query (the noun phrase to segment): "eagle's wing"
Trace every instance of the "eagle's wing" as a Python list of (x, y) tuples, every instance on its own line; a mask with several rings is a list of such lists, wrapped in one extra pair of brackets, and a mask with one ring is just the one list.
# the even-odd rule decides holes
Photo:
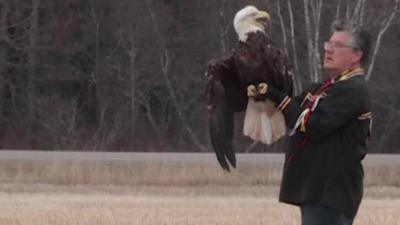
[(235, 168), (236, 166), (236, 162), (235, 153), (232, 145), (234, 128), (234, 120), (233, 116), (234, 112), (244, 111), (247, 103), (247, 98), (245, 89), (237, 74), (234, 61), (232, 57), (224, 60), (214, 60), (209, 63), (206, 74), (207, 78), (207, 89), (206, 87), (209, 129), (212, 146), (216, 154), (218, 161), (223, 169), (229, 171), (231, 166)]

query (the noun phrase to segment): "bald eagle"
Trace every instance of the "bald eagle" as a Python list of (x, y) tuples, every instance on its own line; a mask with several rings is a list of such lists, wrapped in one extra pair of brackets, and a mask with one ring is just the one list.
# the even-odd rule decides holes
[(264, 97), (269, 83), (290, 96), (293, 88), (290, 70), (286, 56), (280, 48), (272, 43), (269, 33), (270, 17), (267, 12), (258, 10), (255, 6), (247, 6), (237, 12), (234, 18), (234, 27), (239, 39), (237, 47), (229, 58), (217, 60), (211, 60), (208, 64), (206, 73), (207, 81), (206, 91), (209, 128), (211, 143), (219, 163), (224, 170), (230, 171), (230, 166), (236, 167), (235, 151), (232, 144), (233, 138), (234, 122), (233, 118), (234, 113), (246, 111), (243, 123), (243, 134), (254, 140), (267, 144), (271, 144), (286, 134), (286, 128), (283, 115), (272, 102)]

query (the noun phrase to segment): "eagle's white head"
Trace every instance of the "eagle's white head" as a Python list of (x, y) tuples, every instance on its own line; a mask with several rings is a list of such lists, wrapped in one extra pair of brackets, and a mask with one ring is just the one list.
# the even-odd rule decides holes
[(237, 12), (234, 18), (234, 26), (235, 30), (239, 37), (239, 40), (245, 42), (247, 39), (247, 35), (248, 33), (258, 31), (265, 32), (267, 28), (268, 24), (270, 20), (270, 15), (265, 11), (261, 11), (256, 8), (257, 7), (251, 6), (247, 6)]

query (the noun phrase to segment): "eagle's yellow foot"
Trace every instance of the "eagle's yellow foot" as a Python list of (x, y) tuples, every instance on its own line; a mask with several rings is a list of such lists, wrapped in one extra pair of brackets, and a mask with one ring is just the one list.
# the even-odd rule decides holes
[(258, 84), (258, 93), (262, 95), (267, 93), (268, 89), (268, 84), (263, 82), (262, 82)]
[(251, 85), (253, 84), (247, 86), (247, 96), (250, 97), (255, 97), (257, 94), (257, 90), (255, 86), (256, 85)]

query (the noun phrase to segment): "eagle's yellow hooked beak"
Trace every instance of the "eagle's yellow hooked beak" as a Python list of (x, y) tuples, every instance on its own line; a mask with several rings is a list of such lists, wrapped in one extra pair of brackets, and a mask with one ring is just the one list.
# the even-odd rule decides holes
[(266, 20), (270, 21), (270, 16), (268, 12), (264, 11), (258, 11), (255, 17), (256, 20), (268, 19)]

